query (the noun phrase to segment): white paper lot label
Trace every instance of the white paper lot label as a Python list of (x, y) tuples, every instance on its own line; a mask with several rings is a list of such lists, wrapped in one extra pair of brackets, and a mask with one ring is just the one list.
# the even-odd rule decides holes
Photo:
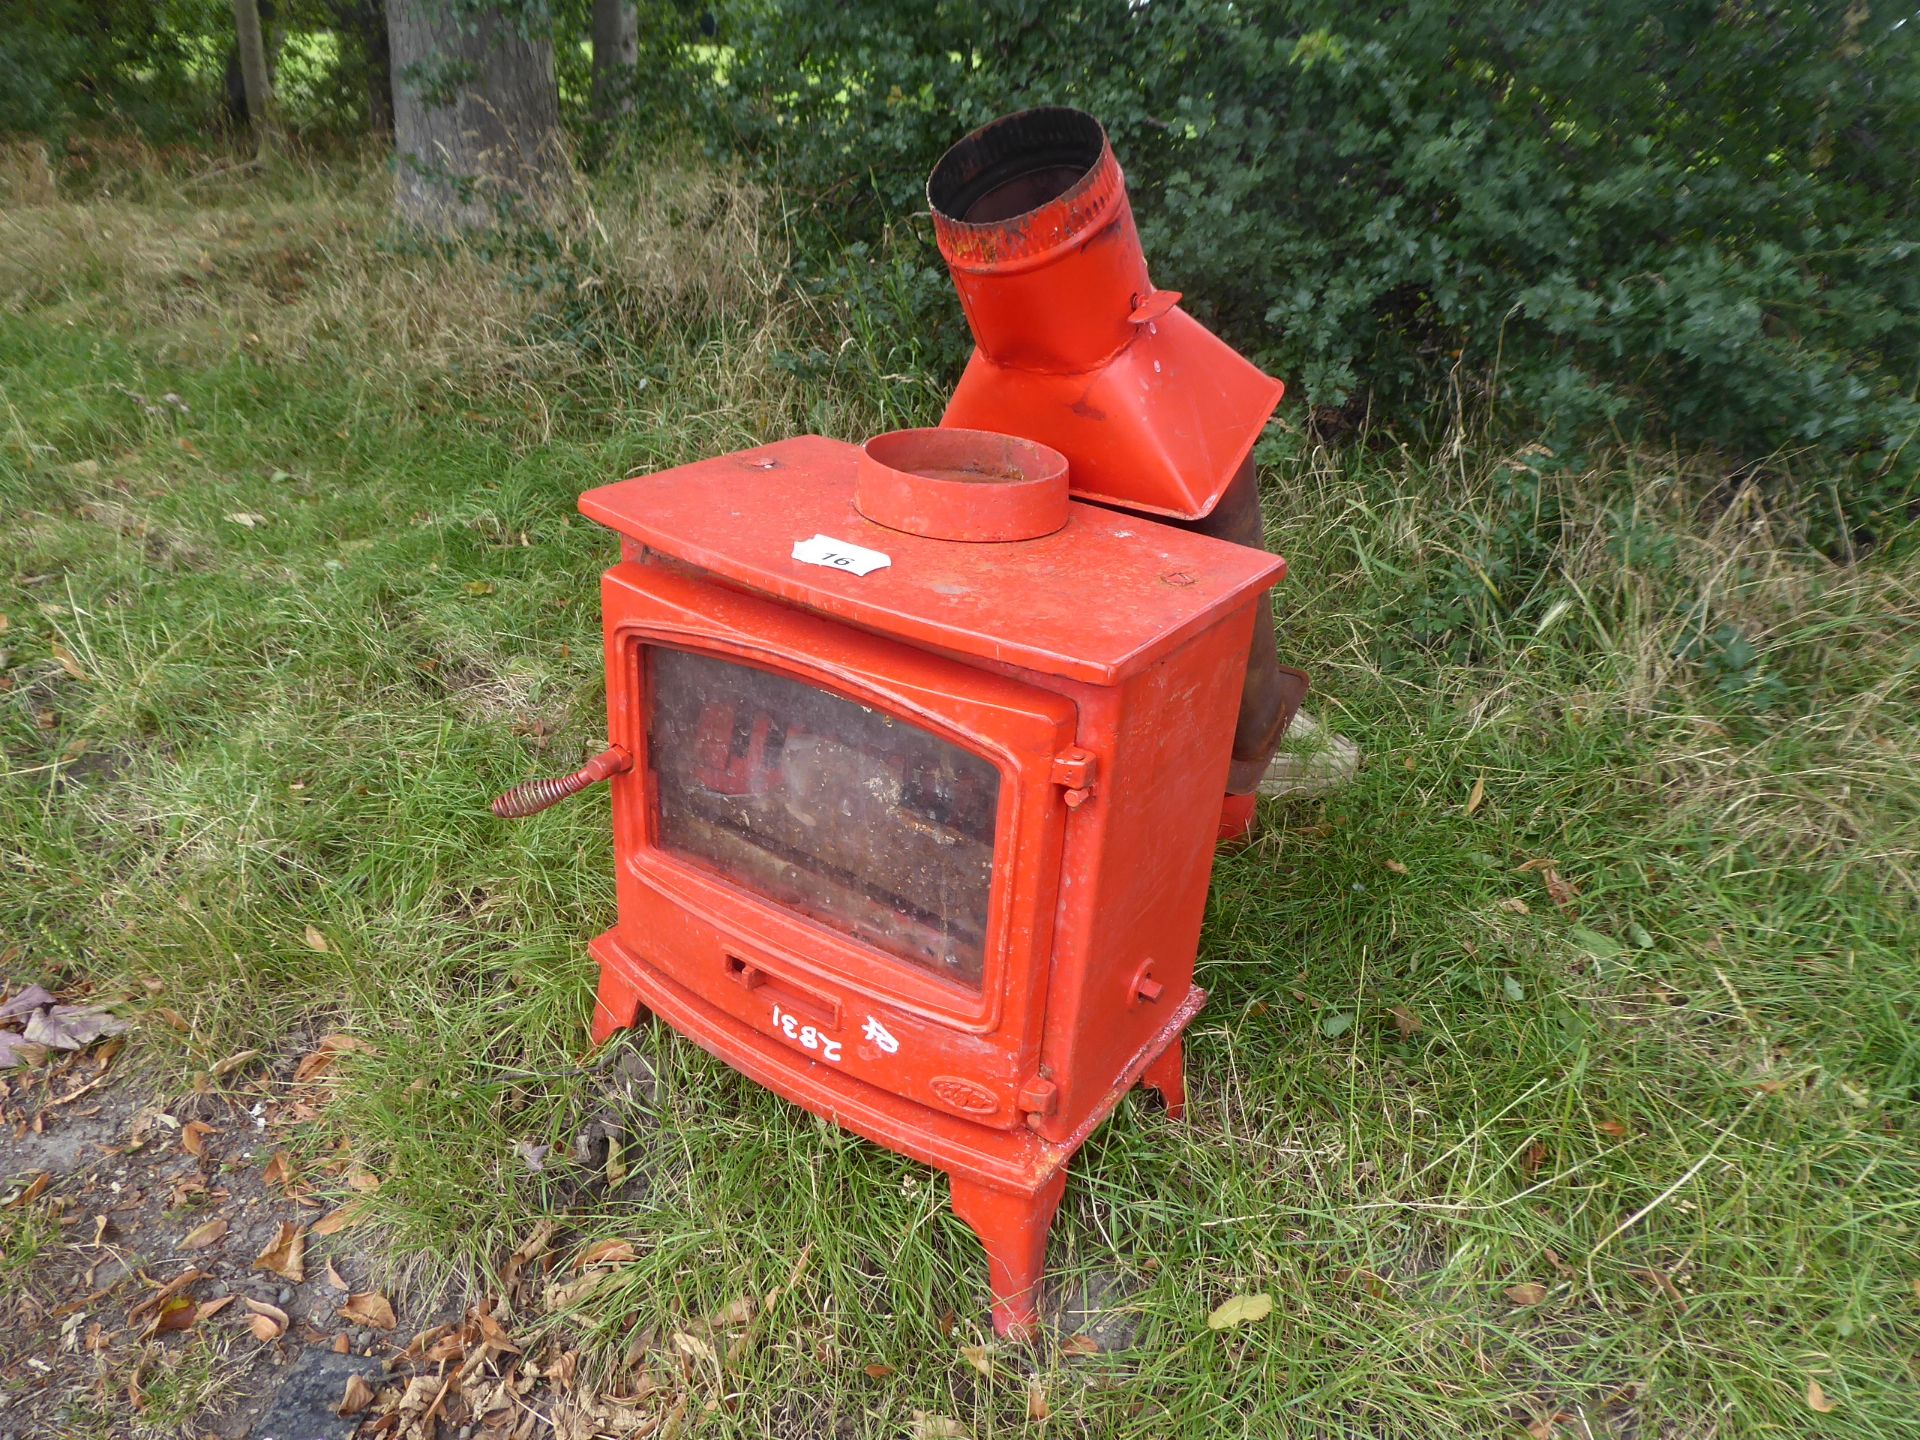
[(810, 539), (795, 541), (791, 557), (799, 562), (845, 571), (858, 576), (864, 576), (891, 565), (890, 556), (880, 552), (817, 533)]

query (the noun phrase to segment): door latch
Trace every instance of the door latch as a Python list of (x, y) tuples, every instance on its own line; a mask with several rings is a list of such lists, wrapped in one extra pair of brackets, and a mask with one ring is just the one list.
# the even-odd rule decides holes
[(1051, 769), (1051, 780), (1064, 790), (1064, 801), (1069, 808), (1077, 808), (1087, 800), (1095, 788), (1097, 768), (1096, 757), (1090, 752), (1076, 745), (1053, 757)]

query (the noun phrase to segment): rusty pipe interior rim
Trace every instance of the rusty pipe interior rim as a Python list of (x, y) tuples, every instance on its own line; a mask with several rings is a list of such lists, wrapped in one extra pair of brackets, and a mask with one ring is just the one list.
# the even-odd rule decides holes
[(928, 178), (927, 195), (940, 245), (950, 262), (966, 258), (1010, 260), (1044, 251), (1096, 228), (1122, 199), (1124, 182), (1102, 126), (1093, 116), (1069, 107), (1040, 107), (1003, 117), (968, 134), (949, 148)]

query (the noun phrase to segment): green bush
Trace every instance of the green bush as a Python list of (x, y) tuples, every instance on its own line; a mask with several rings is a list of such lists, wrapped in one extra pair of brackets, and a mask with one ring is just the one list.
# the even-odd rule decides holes
[[(1920, 26), (1907, 3), (1723, 0), (1452, 4), (1423, 0), (1361, 12), (1323, 0), (1081, 0), (1077, 3), (740, 0), (722, 6), (710, 119), (726, 143), (759, 159), (799, 203), (836, 288), (872, 292), (867, 265), (926, 277), (898, 317), (922, 352), (952, 359), (962, 339), (924, 223), (923, 177), (948, 142), (1000, 112), (1034, 103), (1074, 103), (1102, 117), (1126, 168), (1155, 276), (1316, 405), (1386, 404), (1402, 417), (1419, 414), (1449, 386), (1469, 401), (1577, 430), (1656, 431), (1790, 473), (1840, 474), (1854, 515), (1901, 504), (1911, 480), (1920, 360), (1920, 189)], [(851, 267), (832, 258), (853, 241), (871, 245)]]

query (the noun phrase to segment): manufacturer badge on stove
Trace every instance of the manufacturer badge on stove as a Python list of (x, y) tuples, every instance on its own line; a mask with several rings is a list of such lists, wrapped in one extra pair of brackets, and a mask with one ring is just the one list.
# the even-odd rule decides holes
[(987, 1114), (997, 1109), (997, 1103), (992, 1093), (976, 1083), (959, 1077), (943, 1075), (931, 1078), (928, 1084), (938, 1098), (953, 1109), (972, 1114)]

